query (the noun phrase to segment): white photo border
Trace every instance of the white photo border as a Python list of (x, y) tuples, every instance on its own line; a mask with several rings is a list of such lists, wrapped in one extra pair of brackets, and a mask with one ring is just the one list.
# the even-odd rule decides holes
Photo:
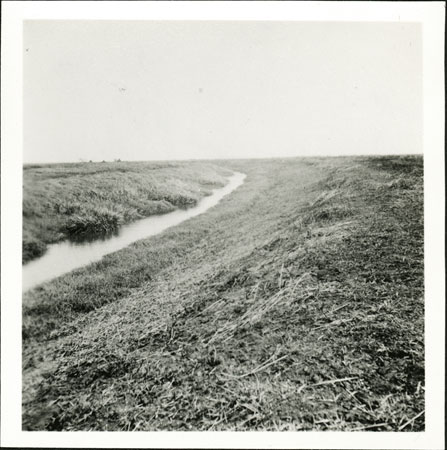
[[(9, 1), (2, 3), (2, 75), (1, 232), (1, 446), (22, 447), (127, 448), (292, 448), (347, 449), (442, 449), (444, 444), (445, 278), (444, 239), (445, 230), (444, 117), (444, 62), (445, 2), (338, 2), (178, 1), (81, 1), (31, 2)], [(24, 20), (212, 20), (390, 22), (421, 22), (423, 46), (424, 144), (425, 304), (426, 394), (426, 432), (160, 432), (26, 432), (21, 429), (21, 239), (22, 171), (22, 28)]]

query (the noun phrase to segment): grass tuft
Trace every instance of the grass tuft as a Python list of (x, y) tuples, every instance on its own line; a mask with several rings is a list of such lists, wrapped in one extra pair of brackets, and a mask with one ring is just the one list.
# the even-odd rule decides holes
[(83, 216), (75, 214), (71, 215), (65, 224), (65, 230), (68, 236), (76, 236), (88, 234), (91, 235), (102, 234), (106, 234), (116, 230), (124, 221), (124, 217), (120, 214), (103, 208), (92, 212), (89, 216)]

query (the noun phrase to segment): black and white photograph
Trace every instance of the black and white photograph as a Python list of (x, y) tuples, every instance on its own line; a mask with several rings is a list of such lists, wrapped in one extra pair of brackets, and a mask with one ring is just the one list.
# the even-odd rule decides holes
[(355, 448), (442, 448), (444, 377), (444, 87), (443, 83), (444, 2), (381, 4), (377, 2), (321, 2), (215, 2), (178, 2), (2, 2), (6, 18), (2, 31), (2, 152), (2, 430), (8, 429), (2, 445), (126, 447)]

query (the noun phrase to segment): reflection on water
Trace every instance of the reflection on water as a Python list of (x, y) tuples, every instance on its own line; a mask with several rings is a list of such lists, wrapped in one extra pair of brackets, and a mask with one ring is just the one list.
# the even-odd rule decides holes
[(66, 241), (48, 246), (48, 250), (42, 257), (32, 261), (23, 266), (22, 290), (25, 291), (39, 284), (88, 264), (99, 260), (105, 255), (121, 249), (138, 240), (155, 235), (170, 227), (178, 224), (189, 218), (199, 215), (218, 203), (224, 197), (242, 184), (246, 175), (238, 172), (229, 178), (229, 182), (222, 188), (215, 189), (211, 195), (204, 198), (195, 206), (188, 209), (180, 209), (161, 215), (151, 216), (123, 226), (113, 235), (99, 238), (89, 242), (84, 239), (83, 242), (74, 242)]

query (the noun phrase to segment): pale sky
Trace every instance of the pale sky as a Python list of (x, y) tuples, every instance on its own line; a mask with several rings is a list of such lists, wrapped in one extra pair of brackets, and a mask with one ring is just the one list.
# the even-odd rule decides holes
[(267, 22), (27, 21), (24, 26), (24, 162), (54, 162), (88, 160), (121, 160), (247, 158), (324, 155), (422, 153), (422, 64), (421, 29), (418, 24), (388, 23)]

